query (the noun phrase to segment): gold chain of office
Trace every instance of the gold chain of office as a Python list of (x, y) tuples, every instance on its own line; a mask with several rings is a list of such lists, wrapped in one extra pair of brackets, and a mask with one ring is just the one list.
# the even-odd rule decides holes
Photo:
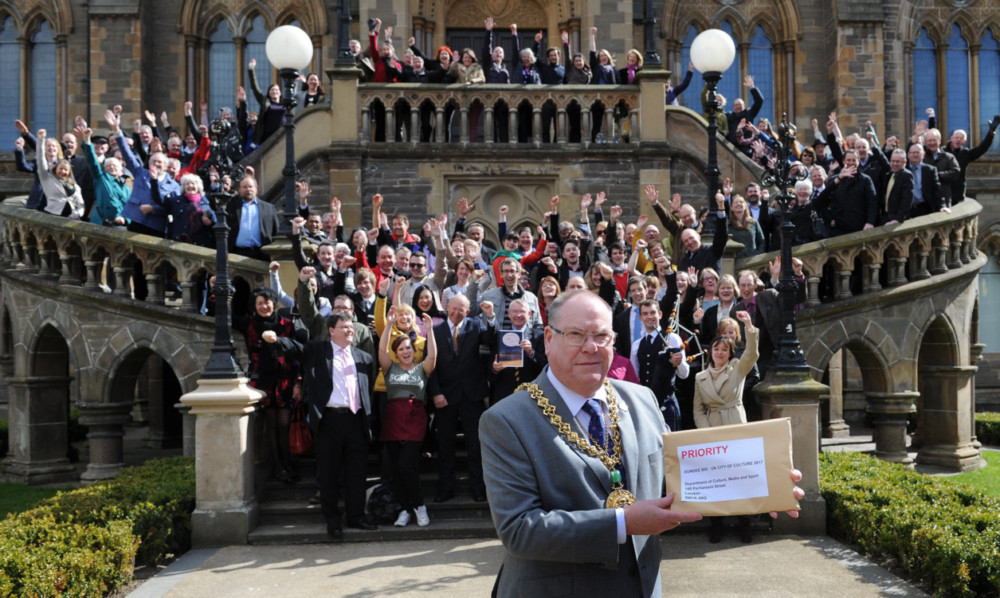
[(548, 418), (550, 422), (569, 443), (574, 444), (589, 455), (600, 460), (610, 472), (612, 484), (612, 490), (606, 502), (606, 508), (620, 508), (637, 502), (633, 494), (624, 488), (618, 466), (621, 462), (622, 453), (617, 402), (617, 397), (610, 383), (605, 379), (604, 384), (608, 397), (611, 437), (614, 447), (610, 457), (606, 451), (596, 445), (592, 437), (589, 442), (574, 431), (556, 412), (556, 408), (544, 395), (538, 385), (531, 383), (523, 383), (516, 389), (527, 391)]

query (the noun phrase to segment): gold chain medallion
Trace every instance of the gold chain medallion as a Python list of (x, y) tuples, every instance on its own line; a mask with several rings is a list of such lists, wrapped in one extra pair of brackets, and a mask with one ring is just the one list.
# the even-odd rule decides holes
[(624, 488), (618, 468), (622, 453), (617, 402), (617, 398), (610, 383), (605, 379), (604, 384), (608, 397), (611, 437), (614, 447), (612, 455), (608, 455), (606, 451), (595, 445), (592, 438), (588, 441), (574, 431), (569, 423), (565, 422), (556, 412), (556, 407), (546, 398), (541, 390), (535, 383), (522, 383), (516, 390), (525, 390), (540, 407), (551, 423), (568, 442), (575, 445), (589, 455), (600, 460), (609, 471), (612, 483), (612, 490), (606, 502), (606, 508), (620, 508), (637, 502), (634, 496)]

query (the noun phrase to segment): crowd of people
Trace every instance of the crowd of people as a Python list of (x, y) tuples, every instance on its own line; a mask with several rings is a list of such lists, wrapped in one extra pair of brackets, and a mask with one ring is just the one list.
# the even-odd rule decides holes
[[(761, 416), (753, 387), (769, 370), (780, 331), (777, 293), (778, 259), (763, 274), (745, 269), (734, 276), (721, 271), (722, 252), (730, 238), (744, 245), (739, 258), (777, 250), (783, 212), (793, 221), (796, 244), (897, 223), (925, 214), (943, 212), (964, 199), (966, 168), (992, 145), (1000, 115), (990, 120), (988, 133), (976, 148), (967, 148), (968, 133), (956, 129), (945, 144), (931, 110), (909, 137), (889, 136), (882, 145), (869, 122), (861, 132), (844, 135), (833, 112), (811, 148), (795, 143), (791, 149), (795, 201), (786, 213), (770, 201), (771, 190), (752, 182), (739, 193), (728, 179), (701, 211), (675, 193), (665, 205), (653, 185), (643, 191), (657, 224), (644, 215), (629, 223), (604, 192), (585, 194), (570, 206), (554, 196), (542, 221), (511, 228), (506, 205), (497, 210), (497, 247), (489, 244), (484, 223), (467, 221), (474, 208), (464, 197), (453, 206), (457, 219), (434, 216), (412, 231), (407, 213), (385, 214), (381, 195), (371, 198), (371, 225), (345, 229), (340, 201), (333, 197), (325, 214), (311, 212), (309, 183), (299, 181), (299, 215), (292, 223), (292, 248), (299, 275), (296, 289), (285, 292), (272, 262), (270, 287), (255, 289), (244, 307), (234, 306), (233, 324), (246, 338), (251, 384), (266, 393), (262, 403), (275, 478), (292, 484), (300, 477), (288, 442), (294, 411), (305, 410), (317, 445), (319, 501), (331, 535), (342, 533), (339, 499), (343, 487), (347, 525), (371, 530), (376, 524), (364, 516), (368, 453), (376, 445), (399, 508), (394, 525), (430, 524), (419, 478), (419, 460), (436, 452), (440, 471), (435, 502), (452, 500), (456, 491), (456, 437), (461, 429), (468, 456), (469, 493), (476, 502), (486, 500), (478, 425), (483, 413), (547, 370), (547, 328), (569, 347), (613, 347), (607, 377), (648, 386), (667, 428), (677, 430), (753, 421)], [(108, 135), (99, 135), (81, 118), (60, 138), (17, 122), (16, 165), (36, 178), (25, 207), (68, 218), (212, 248), (219, 200), (226, 203), (232, 253), (263, 260), (279, 229), (275, 206), (258, 198), (254, 172), (235, 165), (277, 129), (284, 113), (277, 84), (261, 94), (251, 60), (250, 81), (259, 111), (249, 112), (244, 89), (237, 90), (235, 116), (229, 109), (209, 124), (204, 103), (201, 124), (195, 123), (192, 102), (185, 103), (186, 135), (147, 111), (125, 135), (120, 105), (104, 113)], [(457, 55), (444, 46), (429, 60), (414, 47), (408, 65), (390, 69), (392, 44), (377, 45), (380, 23), (373, 22), (370, 50), (379, 55), (372, 80), (387, 82), (429, 68), (434, 81), (553, 83), (565, 82), (634, 83), (642, 55), (630, 51), (625, 68), (616, 71), (611, 54), (597, 50), (592, 29), (590, 63), (571, 53), (566, 39), (539, 61), (541, 33), (509, 71), (487, 20), (483, 52), (491, 64), (480, 67), (471, 48)], [(777, 166), (776, 138), (768, 123), (751, 124), (763, 100), (748, 76), (753, 105), (734, 99), (733, 110), (719, 113), (728, 140), (769, 170)], [(610, 309), (614, 330), (600, 335), (585, 333), (571, 322), (556, 330), (551, 313), (566, 292), (590, 293)], [(326, 101), (317, 76), (308, 74), (300, 81), (299, 107)], [(138, 300), (148, 292), (138, 261), (131, 291)], [(675, 98), (690, 83), (690, 69), (681, 84), (666, 91)], [(740, 520), (740, 539), (751, 541), (749, 521)], [(719, 541), (723, 528), (713, 521), (710, 540)], [(803, 284), (802, 263), (793, 260), (794, 275)], [(206, 309), (212, 304), (207, 282), (203, 287)]]
[[(796, 181), (787, 215), (794, 225), (794, 243), (799, 244), (902, 222), (912, 218), (938, 212), (948, 212), (965, 198), (967, 167), (990, 149), (1000, 122), (1000, 114), (993, 117), (981, 142), (974, 148), (967, 147), (968, 133), (957, 128), (945, 144), (941, 131), (935, 127), (935, 111), (928, 108), (928, 119), (917, 122), (911, 135), (889, 135), (882, 144), (871, 121), (865, 122), (861, 131), (845, 135), (839, 126), (837, 112), (830, 113), (823, 133), (816, 118), (811, 121), (815, 138), (811, 147), (793, 140), (788, 156), (790, 173)], [(738, 239), (746, 248), (740, 256), (778, 249), (782, 211), (768, 201), (768, 191), (753, 183), (746, 187), (746, 196), (732, 195), (729, 180), (724, 183), (725, 194), (734, 200), (729, 214), (736, 214), (743, 232)], [(738, 99), (732, 112), (722, 112), (718, 120), (736, 124), (726, 138), (769, 171), (777, 166), (779, 139), (765, 118), (753, 126), (754, 108), (746, 110)], [(747, 213), (744, 202), (748, 205), (751, 224), (742, 215)]]
[[(544, 47), (545, 36), (542, 30), (534, 34), (532, 46), (521, 46), (516, 23), (509, 26), (516, 54), (508, 58), (494, 31), (495, 23), (493, 17), (485, 19), (482, 45), (478, 57), (474, 48), (453, 49), (446, 45), (438, 47), (433, 56), (425, 56), (412, 36), (401, 56), (397, 55), (392, 37), (393, 27), (383, 28), (379, 18), (369, 20), (369, 40), (366, 48), (357, 40), (351, 40), (349, 46), (358, 67), (362, 70), (364, 82), (396, 83), (555, 85), (626, 85), (637, 84), (644, 59), (642, 53), (634, 47), (626, 52), (623, 64), (617, 65), (613, 54), (606, 49), (597, 49), (597, 26), (589, 29), (589, 56), (572, 50), (568, 32), (561, 32), (559, 43)], [(569, 142), (577, 143), (587, 136), (591, 142), (610, 141), (613, 136), (627, 135), (629, 126), (622, 124), (628, 110), (622, 105), (607, 107), (599, 103), (590, 106), (570, 105), (567, 110), (567, 133)], [(404, 136), (430, 142), (433, 134), (433, 109), (420, 106), (420, 131), (410, 131), (409, 107), (397, 107), (395, 140), (402, 140)], [(494, 141), (507, 143), (511, 135), (507, 102), (501, 101), (494, 106)], [(541, 107), (541, 138), (543, 143), (554, 141), (553, 131), (557, 121), (557, 109), (554, 103), (548, 102)], [(532, 108), (524, 105), (518, 107), (516, 139), (523, 144), (533, 138)], [(385, 107), (377, 103), (373, 112), (376, 141), (386, 141)], [(477, 142), (483, 106), (475, 104), (469, 110), (469, 141)], [(447, 107), (445, 117), (444, 140), (459, 139), (452, 117), (455, 108)], [(668, 84), (665, 88), (666, 103), (673, 103), (690, 81), (690, 70), (683, 83), (674, 88)], [(615, 109), (615, 131), (604, 131), (604, 115), (607, 108)], [(591, 131), (582, 131), (581, 112), (584, 108), (592, 113)]]

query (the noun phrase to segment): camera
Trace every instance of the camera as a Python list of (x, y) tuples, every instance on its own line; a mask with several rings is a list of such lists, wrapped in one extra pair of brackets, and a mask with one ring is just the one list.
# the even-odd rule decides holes
[(374, 18), (369, 18), (367, 21), (368, 28), (370, 32), (375, 30), (376, 22)]

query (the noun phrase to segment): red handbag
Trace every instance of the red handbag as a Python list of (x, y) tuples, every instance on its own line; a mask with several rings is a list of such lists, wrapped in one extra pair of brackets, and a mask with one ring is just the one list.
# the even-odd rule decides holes
[(313, 451), (313, 441), (311, 431), (306, 418), (306, 407), (304, 401), (299, 401), (292, 411), (289, 432), (289, 448), (292, 455), (301, 456), (308, 454)]

